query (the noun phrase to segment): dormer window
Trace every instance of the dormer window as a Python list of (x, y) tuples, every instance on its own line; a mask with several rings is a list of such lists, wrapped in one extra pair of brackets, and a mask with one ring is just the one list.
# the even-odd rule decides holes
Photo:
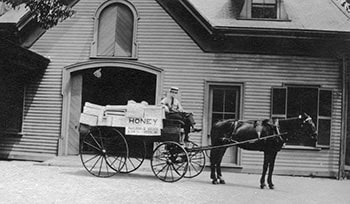
[(263, 20), (288, 20), (288, 18), (286, 12), (284, 8), (284, 4), (283, 0), (245, 0), (238, 18), (241, 19)]
[(91, 57), (98, 58), (136, 58), (136, 34), (137, 18), (138, 20), (136, 9), (128, 1), (120, 0), (112, 0), (104, 3), (97, 9), (95, 17), (95, 22), (94, 41), (92, 42)]

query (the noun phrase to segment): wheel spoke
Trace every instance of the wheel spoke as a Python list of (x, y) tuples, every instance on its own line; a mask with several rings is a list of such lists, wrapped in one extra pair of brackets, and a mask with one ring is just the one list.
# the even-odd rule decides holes
[[(164, 165), (163, 168), (161, 168), (156, 174), (156, 175), (160, 175), (158, 174), (160, 173), (167, 167), (166, 163), (162, 164)], [(158, 164), (158, 166), (159, 166), (159, 165)]]
[(88, 142), (84, 141), (84, 145), (85, 144), (93, 148), (98, 151), (100, 150), (100, 148), (95, 146), (92, 144)]
[(97, 157), (101, 155), (96, 154), (96, 155), (89, 159), (83, 162), (83, 163), (87, 163), (91, 161)]
[(93, 165), (90, 170), (91, 172), (95, 167), (97, 163), (98, 163), (102, 156), (101, 155)]
[(167, 180), (167, 176), (169, 171), (170, 165), (165, 166), (167, 167), (164, 178), (164, 180)]
[(102, 149), (102, 147), (91, 133), (88, 135), (90, 135), (93, 140), (94, 140), (97, 145), (98, 145), (99, 149)]

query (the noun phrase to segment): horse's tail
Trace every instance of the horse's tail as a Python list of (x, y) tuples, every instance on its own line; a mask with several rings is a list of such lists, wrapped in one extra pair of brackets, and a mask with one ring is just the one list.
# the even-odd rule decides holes
[(212, 145), (217, 137), (217, 131), (218, 129), (216, 124), (214, 124), (211, 129), (210, 134), (207, 136), (210, 137), (210, 138)]

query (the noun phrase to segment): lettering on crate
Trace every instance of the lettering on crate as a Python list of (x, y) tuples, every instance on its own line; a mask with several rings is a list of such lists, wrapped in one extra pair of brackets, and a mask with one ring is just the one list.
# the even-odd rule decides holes
[(141, 118), (136, 118), (130, 117), (128, 121), (129, 124), (140, 124), (153, 125), (157, 124), (158, 119)]

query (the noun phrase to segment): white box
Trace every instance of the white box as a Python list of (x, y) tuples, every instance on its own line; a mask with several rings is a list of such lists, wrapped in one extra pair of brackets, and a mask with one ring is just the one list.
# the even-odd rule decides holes
[(89, 114), (91, 115), (95, 115), (99, 117), (102, 117), (104, 114), (105, 107), (103, 106), (98, 105), (87, 102), (86, 102), (83, 109), (83, 113)]
[(132, 104), (132, 103), (127, 105), (127, 110), (125, 116), (128, 117), (139, 118), (143, 118), (144, 116), (144, 111), (145, 105), (143, 104), (138, 103)]
[(112, 126), (112, 117), (108, 116), (102, 116), (104, 117), (99, 117), (98, 120), (97, 125), (100, 126)]
[(115, 127), (125, 127), (127, 122), (127, 118), (123, 116), (112, 116), (112, 126)]
[(79, 122), (83, 124), (85, 124), (91, 126), (96, 126), (97, 124), (98, 118), (97, 116), (84, 113), (83, 112), (80, 116), (80, 118)]
[(155, 118), (164, 119), (165, 117), (165, 113), (163, 108), (161, 107), (163, 106), (148, 106), (144, 108), (144, 118)]

